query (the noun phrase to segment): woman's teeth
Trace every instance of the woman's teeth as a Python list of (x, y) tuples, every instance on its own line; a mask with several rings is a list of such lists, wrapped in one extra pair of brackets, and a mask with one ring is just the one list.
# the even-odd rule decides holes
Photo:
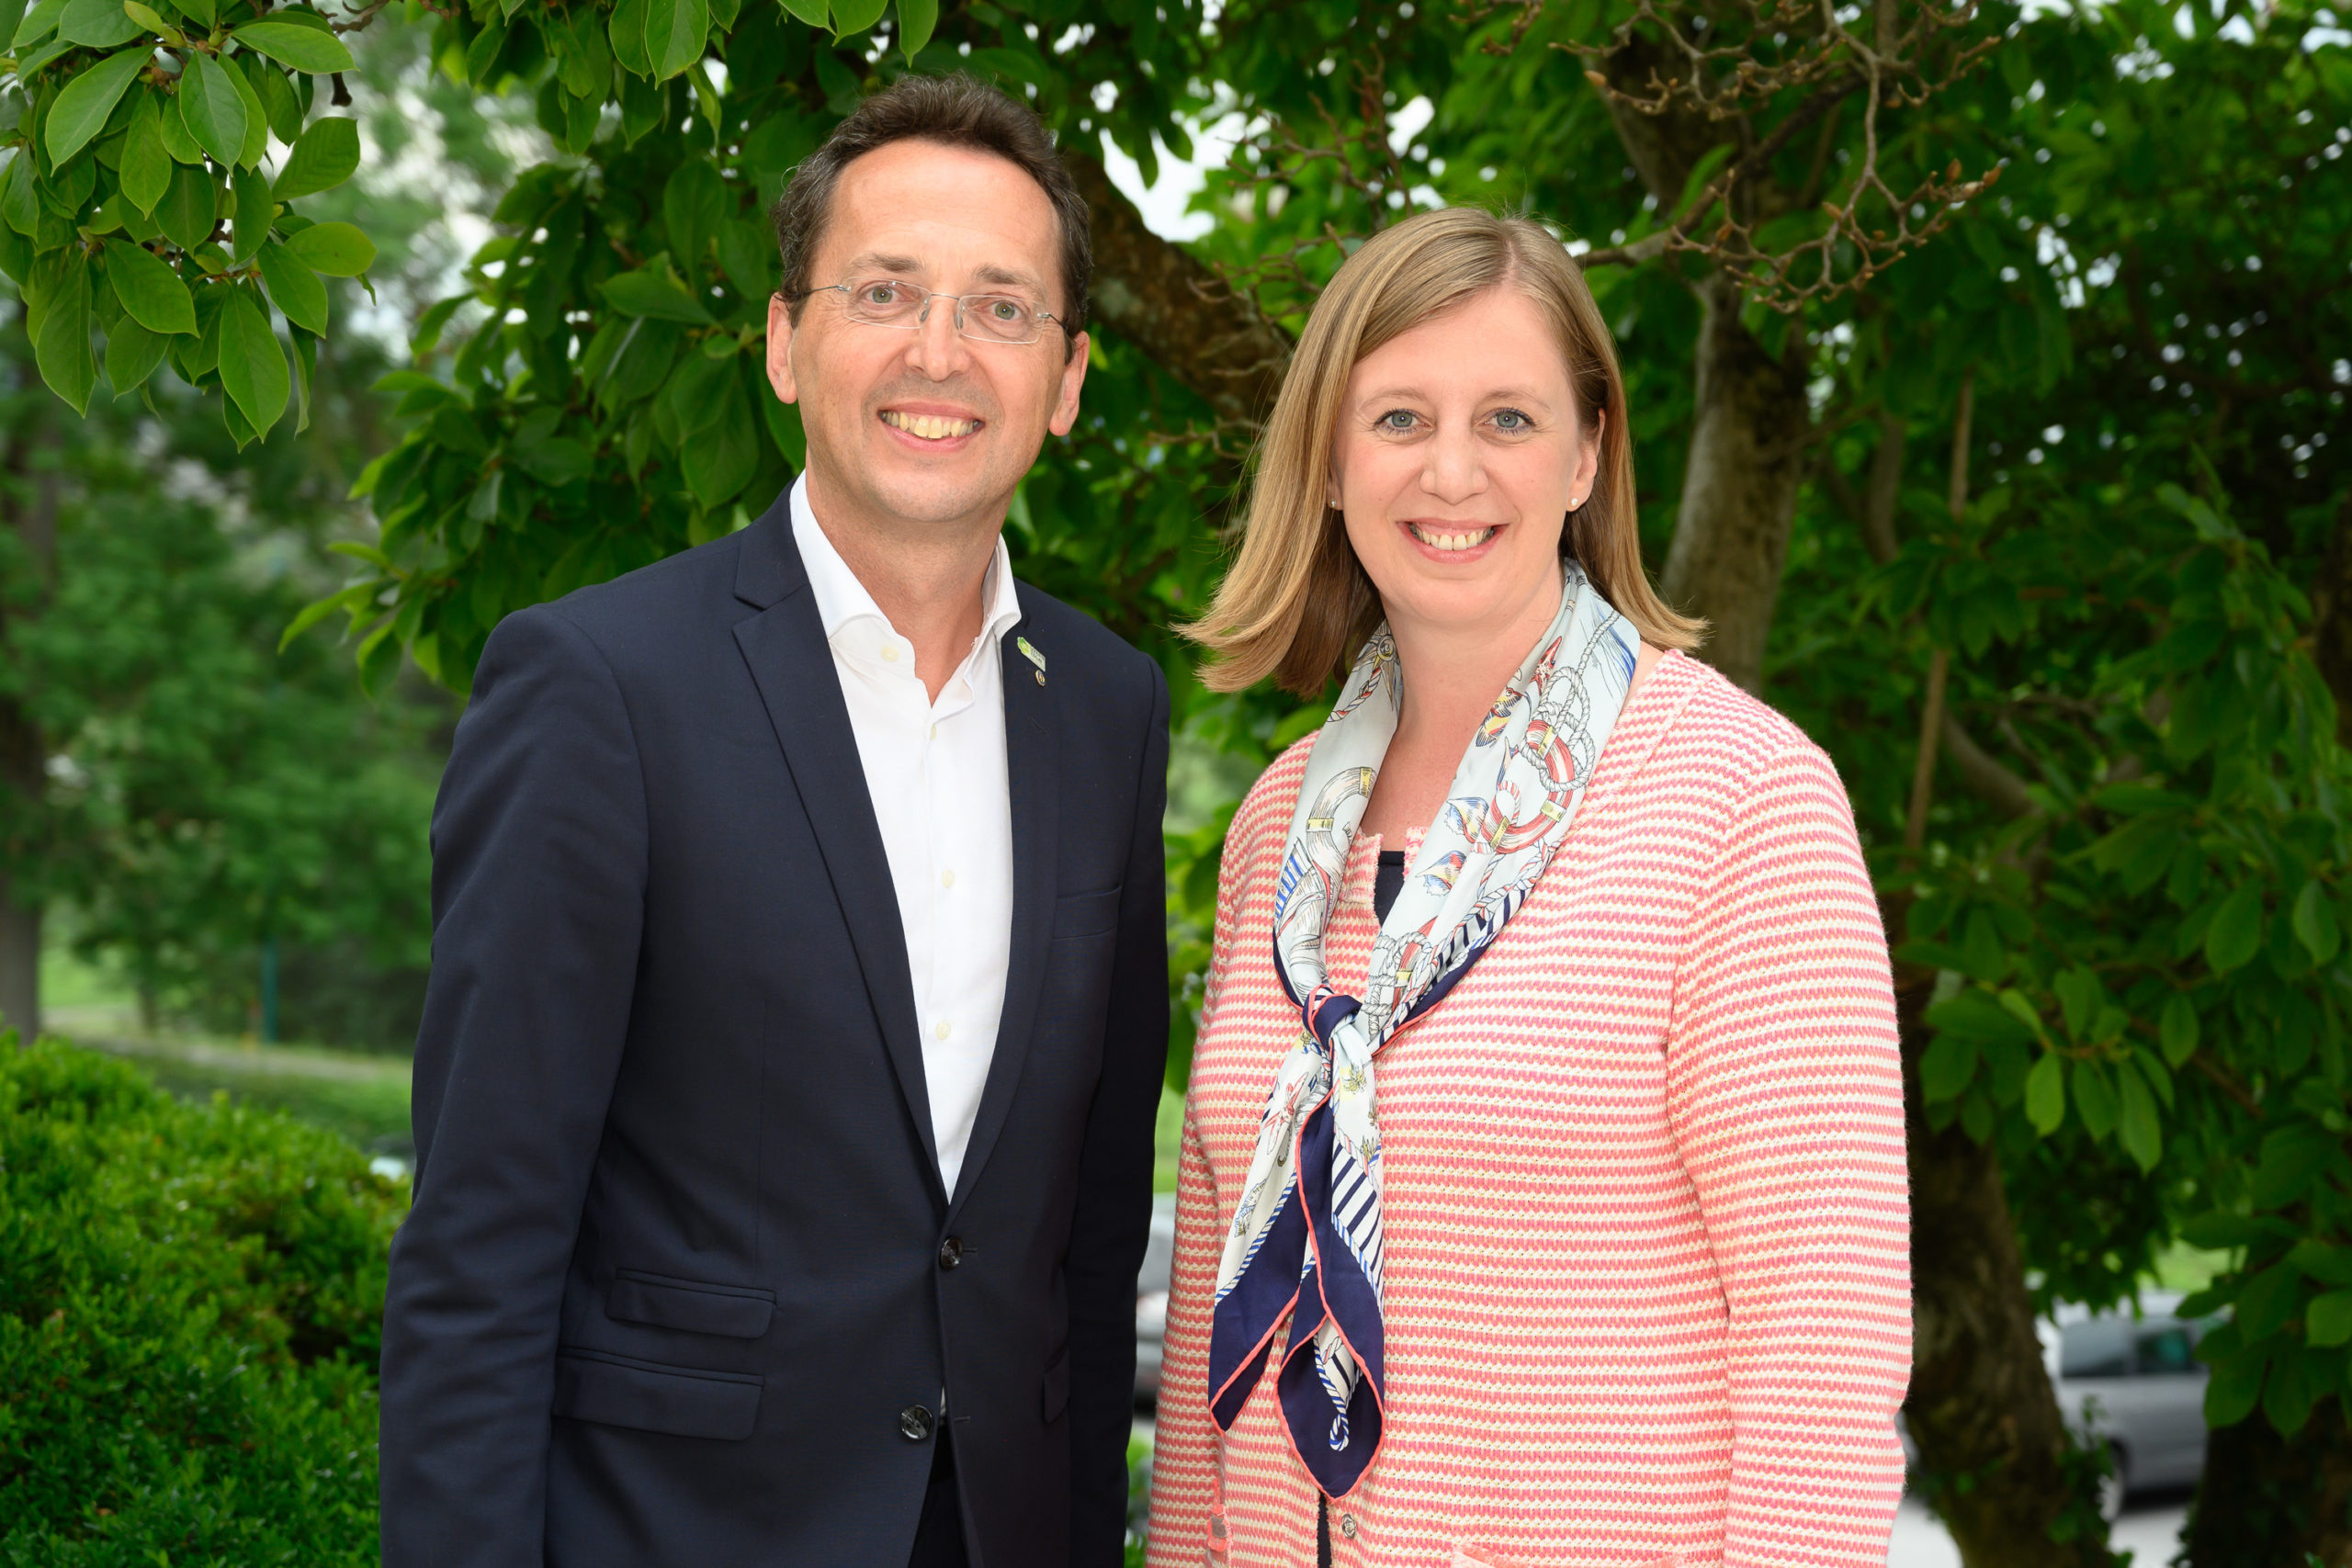
[(1427, 529), (1419, 525), (1408, 524), (1408, 527), (1417, 539), (1431, 548), (1447, 552), (1468, 550), (1487, 542), (1495, 531), (1492, 527), (1466, 532), (1439, 532)]
[(937, 440), (968, 434), (979, 428), (979, 422), (941, 416), (900, 413), (895, 411), (884, 411), (880, 416), (885, 423), (922, 439)]

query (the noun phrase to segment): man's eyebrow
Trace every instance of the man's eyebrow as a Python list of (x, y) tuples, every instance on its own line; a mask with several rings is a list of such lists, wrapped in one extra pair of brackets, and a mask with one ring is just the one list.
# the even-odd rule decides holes
[(898, 276), (913, 276), (924, 271), (923, 264), (917, 258), (906, 255), (866, 253), (856, 257), (847, 264), (849, 275), (855, 276), (879, 273)]
[(974, 269), (972, 276), (976, 281), (1001, 287), (1026, 287), (1044, 293), (1042, 282), (1035, 274), (1022, 270), (992, 265), (984, 265)]

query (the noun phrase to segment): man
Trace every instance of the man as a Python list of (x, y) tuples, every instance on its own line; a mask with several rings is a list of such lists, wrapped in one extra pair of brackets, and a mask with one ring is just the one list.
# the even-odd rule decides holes
[(1156, 666), (1085, 617), (1011, 579), (1000, 525), (1046, 434), (1071, 427), (1087, 360), (1085, 212), (1034, 116), (971, 81), (910, 79), (867, 101), (798, 171), (776, 210), (786, 288), (771, 308), (770, 379), (804, 413), (808, 471), (762, 520), (731, 537), (505, 620), (486, 649), (435, 811), (435, 965), (416, 1063), (417, 1200), (393, 1250), (381, 1378), (383, 1540), (388, 1566), (1082, 1568), (1121, 1561), (1136, 1276), (1147, 1234), (1154, 1114), (1167, 1040), (1161, 842), (1168, 694)]

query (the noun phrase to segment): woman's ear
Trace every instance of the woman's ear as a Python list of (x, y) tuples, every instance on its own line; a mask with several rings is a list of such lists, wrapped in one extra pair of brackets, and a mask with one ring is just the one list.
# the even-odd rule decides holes
[(1577, 459), (1570, 488), (1570, 512), (1578, 510), (1589, 502), (1598, 477), (1598, 466), (1606, 423), (1606, 411), (1596, 411), (1591, 413), (1589, 428), (1580, 428)]

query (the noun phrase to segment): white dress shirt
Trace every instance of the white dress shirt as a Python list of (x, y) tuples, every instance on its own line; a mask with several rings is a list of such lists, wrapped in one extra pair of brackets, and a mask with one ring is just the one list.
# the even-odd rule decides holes
[(967, 655), (933, 702), (916, 671), (913, 645), (893, 627), (817, 523), (807, 498), (805, 475), (789, 492), (794, 531), (842, 688), (888, 859), (907, 948), (933, 1132), (944, 1186), (954, 1194), (994, 1051), (1006, 984), (1012, 905), (1012, 852), (1000, 639), (1021, 617), (1006, 547), (1001, 537), (982, 583), (984, 625)]

